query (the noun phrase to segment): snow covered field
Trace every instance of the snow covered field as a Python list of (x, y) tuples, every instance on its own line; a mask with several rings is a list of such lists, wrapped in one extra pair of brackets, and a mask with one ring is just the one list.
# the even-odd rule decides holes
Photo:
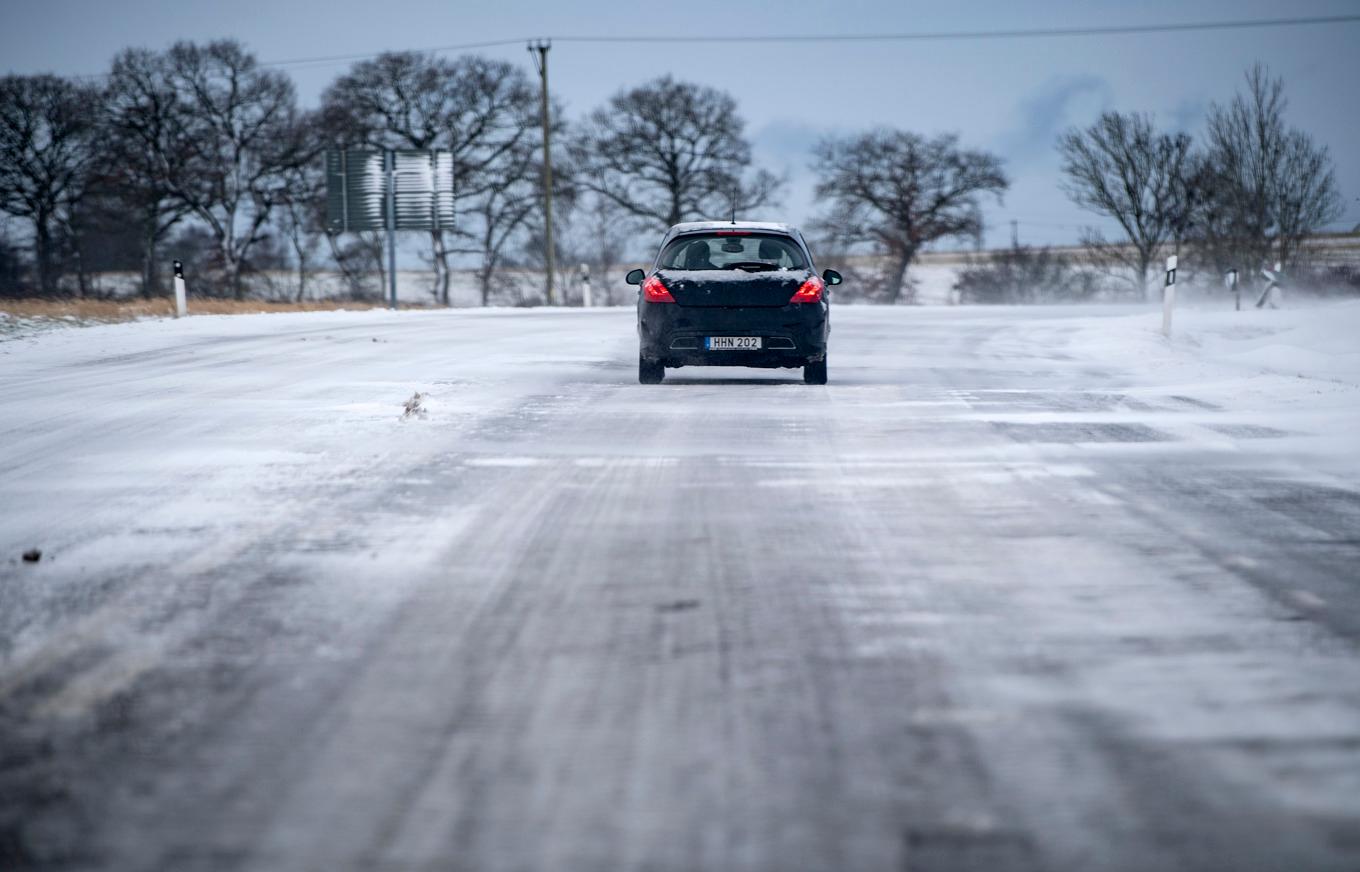
[(660, 386), (638, 386), (632, 311), (575, 309), (340, 312), (184, 318), (55, 330), (0, 341), (0, 796), (0, 857), (44, 868), (436, 868), (592, 870), (606, 868), (1354, 869), (1360, 861), (1360, 538), (1360, 303), (1242, 312), (1182, 309), (1168, 343), (1153, 307), (841, 307), (834, 310), (829, 386), (806, 387), (794, 371), (678, 369)]
[[(1116, 409), (1094, 420), (1135, 420), (1170, 431), (1179, 440), (1203, 444), (1206, 449), (1238, 451), (1266, 448), (1273, 457), (1297, 452), (1299, 463), (1353, 475), (1360, 473), (1360, 300), (1341, 303), (1302, 303), (1285, 310), (1236, 312), (1202, 306), (1177, 309), (1170, 341), (1161, 334), (1161, 312), (1137, 307), (1122, 309), (1139, 313), (1110, 318), (1113, 307), (1092, 307), (1093, 317), (1050, 320), (1023, 317), (1014, 329), (998, 335), (988, 350), (997, 356), (1024, 355), (1036, 347), (1050, 347), (1079, 365), (1097, 365), (1113, 370), (1110, 385), (1134, 400), (1172, 394), (1215, 411), (1210, 423), (1188, 422), (1174, 413), (1149, 414), (1148, 409)], [(1042, 412), (1012, 414), (1012, 420), (1093, 420), (1091, 414)], [(1048, 311), (1081, 312), (1079, 306)]]

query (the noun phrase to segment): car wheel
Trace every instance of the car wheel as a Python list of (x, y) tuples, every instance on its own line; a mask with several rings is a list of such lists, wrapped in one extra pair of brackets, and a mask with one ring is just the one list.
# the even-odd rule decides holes
[(804, 380), (806, 384), (813, 385), (823, 385), (827, 384), (828, 376), (827, 361), (825, 357), (819, 361), (810, 361), (805, 364), (804, 369)]
[(659, 361), (648, 361), (640, 356), (639, 359), (639, 382), (642, 384), (658, 384), (662, 382), (664, 378), (665, 370), (664, 365)]

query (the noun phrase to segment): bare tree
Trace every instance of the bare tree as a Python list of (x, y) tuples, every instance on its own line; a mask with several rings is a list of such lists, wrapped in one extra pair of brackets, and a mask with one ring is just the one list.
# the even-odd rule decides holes
[(579, 264), (586, 264), (590, 271), (595, 305), (611, 306), (623, 301), (633, 289), (621, 283), (622, 273), (615, 274), (616, 267), (626, 262), (630, 256), (629, 243), (638, 237), (628, 231), (627, 222), (612, 203), (596, 196), (579, 198), (563, 223), (563, 231), (560, 235), (563, 241), (564, 260), (579, 270)]
[(751, 149), (743, 134), (744, 125), (732, 96), (712, 88), (678, 81), (666, 76), (614, 95), (606, 105), (594, 111), (570, 140), (568, 151), (579, 170), (579, 184), (609, 201), (641, 225), (663, 230), (680, 221), (743, 214), (772, 202), (781, 180), (767, 171), (750, 172)]
[(287, 173), (305, 158), (293, 84), (285, 74), (262, 69), (253, 55), (237, 42), (226, 40), (201, 46), (184, 41), (173, 46), (167, 55), (168, 73), (182, 106), (175, 114), (179, 127), (166, 146), (184, 150), (183, 161), (168, 153), (164, 158), (170, 190), (212, 232), (228, 289), (238, 300), (245, 295), (241, 279), (251, 248), (263, 239), (273, 210), (282, 202), (287, 186)]
[(95, 90), (51, 75), (0, 77), (0, 210), (29, 222), (33, 231), (34, 262), (40, 292), (49, 296), (57, 291), (56, 242), (58, 231), (68, 224), (71, 208), (82, 198), (94, 157), (98, 126), (98, 101)]
[[(342, 235), (327, 229), (324, 234), (330, 255), (345, 282), (349, 295), (354, 299), (383, 298), (383, 289), (386, 285), (385, 238), (382, 232), (366, 231), (349, 234), (350, 239), (342, 239)], [(366, 280), (376, 275), (376, 285), (370, 284)]]
[[(452, 158), (458, 202), (468, 204), (467, 210), (482, 217), (502, 215), (505, 200), (519, 198), (498, 192), (519, 177), (506, 168), (523, 165), (522, 154), (535, 129), (537, 100), (524, 71), (506, 62), (473, 56), (450, 60), (415, 52), (392, 52), (357, 64), (330, 86), (323, 97), (323, 115), (332, 140), (341, 145), (365, 145), (378, 148), (446, 149)], [(432, 259), (436, 275), (435, 297), (442, 303), (449, 303), (449, 242), (446, 229), (431, 230)], [(482, 254), (488, 257), (486, 247), (502, 234), (461, 226), (453, 232), (483, 243)], [(482, 199), (490, 193), (497, 202), (489, 204)]]
[(541, 178), (541, 164), (537, 159), (534, 144), (526, 139), (522, 145), (506, 155), (506, 160), (497, 167), (497, 182), (489, 185), (475, 200), (473, 207), (476, 217), (476, 251), (479, 256), (477, 275), (481, 304), (485, 306), (489, 304), (495, 277), (509, 243), (527, 224), (533, 214), (541, 209), (542, 186), (537, 180)]
[(1116, 264), (1132, 273), (1139, 293), (1147, 293), (1151, 267), (1163, 245), (1174, 239), (1187, 220), (1191, 139), (1187, 134), (1159, 132), (1148, 114), (1104, 112), (1088, 129), (1069, 128), (1057, 140), (1064, 176), (1063, 188), (1073, 202), (1084, 209), (1117, 221), (1126, 238), (1109, 242), (1096, 229), (1087, 230), (1083, 240), (1100, 261)]
[(850, 246), (868, 243), (889, 256), (891, 264), (884, 286), (884, 297), (893, 304), (901, 298), (908, 268), (923, 245), (952, 237), (977, 237), (983, 229), (979, 197), (987, 193), (1000, 197), (1009, 185), (998, 157), (986, 152), (960, 148), (956, 135), (946, 134), (929, 139), (910, 132), (881, 129), (849, 137), (825, 139), (816, 146), (813, 168), (818, 176), (817, 196), (831, 207), (819, 225), (830, 242)]
[(186, 111), (171, 79), (166, 55), (144, 49), (126, 49), (115, 57), (103, 98), (107, 109), (107, 141), (112, 188), (123, 201), (139, 227), (142, 297), (151, 297), (160, 291), (159, 245), (189, 211), (189, 205), (174, 195), (173, 181), (182, 177), (182, 163), (189, 157), (189, 146), (181, 140), (188, 132), (180, 114)]
[(1246, 73), (1247, 91), (1239, 94), (1226, 106), (1213, 104), (1208, 117), (1206, 154), (1200, 172), (1203, 195), (1197, 209), (1198, 238), (1202, 248), (1218, 268), (1237, 267), (1254, 280), (1261, 264), (1277, 260), (1288, 266), (1296, 260), (1303, 239), (1340, 215), (1340, 200), (1328, 151), (1304, 132), (1286, 127), (1284, 114), (1287, 104), (1281, 79), (1271, 77), (1267, 68), (1258, 63)]
[(1089, 274), (1077, 269), (1069, 257), (1045, 247), (1035, 248), (1017, 243), (984, 259), (972, 262), (960, 273), (954, 287), (963, 303), (1002, 303), (1006, 304), (1080, 300), (1089, 297), (1096, 289)]
[(316, 156), (312, 160), (302, 161), (286, 172), (284, 192), (281, 200), (277, 222), (290, 246), (297, 277), (295, 300), (300, 302), (306, 298), (308, 277), (311, 271), (313, 255), (319, 240), (326, 232), (326, 182), (324, 170)]
[(175, 183), (185, 177), (184, 163), (190, 155), (190, 144), (183, 140), (191, 132), (182, 115), (188, 111), (173, 81), (167, 55), (142, 49), (128, 49), (116, 56), (104, 94), (108, 124), (108, 170), (112, 188), (131, 213), (139, 229), (140, 245), (141, 292), (146, 298), (160, 293), (159, 245), (192, 208), (184, 199), (175, 196)]
[[(476, 212), (475, 230), (479, 235), (464, 252), (479, 257), (477, 273), (483, 305), (487, 305), (494, 291), (512, 289), (518, 306), (548, 302), (540, 292), (528, 292), (521, 281), (502, 281), (495, 272), (503, 266), (522, 267), (545, 277), (548, 268), (545, 213), (543, 209), (543, 169), (540, 138), (529, 135), (483, 173), (484, 183), (471, 208)], [(576, 169), (570, 158), (559, 156), (553, 164), (554, 273), (552, 286), (560, 289), (569, 286), (572, 260), (567, 240), (574, 215), (580, 202), (580, 190), (575, 181)], [(549, 108), (553, 137), (560, 141), (566, 130), (561, 107), (555, 103)], [(566, 304), (566, 291), (557, 297), (558, 304)]]
[(23, 295), (22, 271), (23, 266), (18, 248), (10, 238), (8, 222), (4, 217), (0, 217), (0, 297), (18, 297)]

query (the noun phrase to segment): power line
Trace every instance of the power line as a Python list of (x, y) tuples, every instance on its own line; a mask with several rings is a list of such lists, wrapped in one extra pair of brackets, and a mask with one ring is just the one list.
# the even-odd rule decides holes
[[(260, 66), (293, 66), (331, 63), (371, 59), (379, 56), (383, 52), (371, 52), (357, 54), (337, 55), (270, 61), (262, 61)], [(498, 47), (524, 44), (527, 40), (523, 38), (513, 38), (424, 48), (413, 50), (419, 53), (437, 53), (461, 51), (483, 48)]]
[[(858, 34), (713, 35), (573, 35), (552, 37), (556, 42), (588, 44), (634, 43), (639, 45), (663, 43), (714, 44), (747, 43), (876, 42), (953, 41), (1109, 36), (1272, 28), (1360, 22), (1360, 14), (1345, 15), (1138, 25), (1120, 25), (1100, 27), (946, 31)], [(261, 66), (280, 67), (319, 65), (365, 60), (379, 56), (382, 52), (360, 53), (262, 61)], [(528, 36), (426, 47), (412, 50), (421, 53), (446, 53), (523, 44), (531, 40)], [(108, 74), (89, 74), (70, 77), (86, 79), (104, 78)]]
[[(366, 60), (375, 58), (386, 52), (367, 52), (351, 54), (334, 55), (276, 60), (260, 61), (258, 66), (271, 67), (294, 67)], [(422, 48), (411, 50), (419, 53), (428, 54), (460, 51), (522, 44), (527, 41), (523, 38), (493, 40)], [(101, 79), (109, 77), (108, 73), (70, 75), (66, 78), (79, 79)]]
[(1199, 22), (1176, 24), (1133, 25), (1077, 28), (1053, 28), (977, 31), (950, 31), (876, 34), (834, 34), (735, 36), (714, 35), (704, 36), (572, 36), (553, 37), (561, 42), (599, 43), (626, 42), (746, 43), (761, 42), (927, 41), (932, 40), (1010, 39), (1019, 38), (1100, 36), (1296, 26), (1360, 21), (1360, 15), (1341, 15), (1337, 16), (1301, 17), (1230, 21)]

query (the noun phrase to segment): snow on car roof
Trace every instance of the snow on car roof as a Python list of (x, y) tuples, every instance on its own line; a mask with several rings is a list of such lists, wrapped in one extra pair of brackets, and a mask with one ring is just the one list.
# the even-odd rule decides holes
[(672, 226), (668, 232), (668, 237), (685, 233), (716, 230), (745, 230), (778, 232), (788, 234), (794, 234), (798, 232), (791, 224), (776, 222), (741, 221), (734, 222), (728, 221), (696, 221), (680, 223)]

